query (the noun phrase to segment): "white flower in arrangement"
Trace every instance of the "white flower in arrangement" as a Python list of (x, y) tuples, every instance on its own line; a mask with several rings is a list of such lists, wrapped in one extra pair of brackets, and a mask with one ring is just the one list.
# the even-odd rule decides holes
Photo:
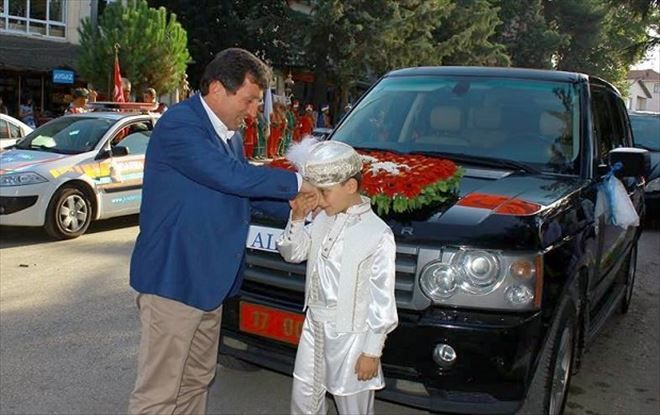
[(401, 169), (411, 170), (409, 166), (405, 164), (399, 164), (389, 161), (384, 162), (376, 162), (372, 164), (369, 170), (375, 175), (381, 170), (383, 170), (390, 174), (394, 175), (398, 175)]
[(370, 156), (365, 155), (361, 155), (361, 160), (362, 158), (363, 163), (368, 164), (375, 163), (379, 161), (377, 158)]

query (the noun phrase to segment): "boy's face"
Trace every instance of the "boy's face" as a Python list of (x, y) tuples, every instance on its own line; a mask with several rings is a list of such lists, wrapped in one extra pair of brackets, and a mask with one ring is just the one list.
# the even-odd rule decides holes
[(328, 216), (332, 216), (345, 211), (349, 207), (354, 204), (357, 196), (358, 187), (355, 179), (352, 178), (345, 182), (328, 187), (320, 188), (321, 196), (318, 206), (325, 210), (325, 211)]

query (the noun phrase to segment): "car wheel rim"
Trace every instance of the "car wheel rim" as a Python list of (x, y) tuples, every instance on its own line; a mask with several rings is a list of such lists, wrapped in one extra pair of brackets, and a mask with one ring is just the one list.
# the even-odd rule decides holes
[(73, 233), (82, 229), (85, 225), (88, 215), (88, 207), (84, 200), (78, 195), (71, 195), (64, 200), (60, 206), (58, 214), (58, 219), (62, 229), (69, 233)]
[(562, 334), (553, 373), (552, 386), (550, 401), (550, 415), (560, 415), (562, 406), (566, 394), (572, 357), (572, 336), (570, 327), (565, 327)]

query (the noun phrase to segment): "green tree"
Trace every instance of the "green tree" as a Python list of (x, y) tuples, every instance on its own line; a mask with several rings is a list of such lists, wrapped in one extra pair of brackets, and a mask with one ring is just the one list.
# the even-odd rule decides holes
[(622, 90), (626, 88), (625, 78), (629, 67), (640, 59), (653, 43), (648, 29), (658, 26), (657, 2), (648, 2), (647, 8), (640, 0), (617, 1), (607, 0), (544, 0), (546, 20), (555, 23), (561, 35), (566, 36), (566, 41), (561, 44), (554, 57), (557, 69), (562, 70), (582, 72), (601, 77), (615, 84)]
[(284, 0), (271, 1), (251, 0), (235, 0), (201, 1), (192, 8), (189, 0), (148, 0), (153, 7), (163, 7), (177, 14), (182, 25), (187, 31), (189, 38), (189, 46), (193, 61), (189, 68), (189, 75), (192, 86), (196, 87), (206, 66), (219, 51), (230, 47), (240, 47), (252, 52), (269, 63), (278, 66), (284, 66), (301, 59), (301, 47), (306, 19), (290, 9)]
[(453, 64), (466, 65), (507, 65), (509, 61), (502, 45), (495, 44), (491, 39), (498, 24), (497, 9), (492, 8), (486, 0), (356, 0), (349, 2), (337, 0), (325, 0), (316, 2), (306, 38), (305, 50), (315, 70), (315, 104), (322, 102), (328, 80), (335, 85), (341, 98), (338, 106), (346, 104), (347, 92), (355, 81), (374, 78), (392, 69), (409, 66)]
[(81, 74), (95, 85), (106, 88), (110, 91), (114, 59), (114, 45), (119, 44), (119, 56), (122, 75), (130, 80), (134, 90), (139, 91), (152, 86), (160, 93), (172, 92), (180, 83), (191, 59), (187, 48), (187, 33), (177, 21), (175, 14), (170, 14), (163, 8), (150, 8), (145, 0), (131, 0), (125, 7), (119, 1), (108, 5), (99, 19), (97, 27), (93, 25), (89, 18), (84, 19), (79, 30), (81, 38), (81, 50), (78, 61)]
[(568, 40), (566, 36), (562, 36), (558, 31), (556, 24), (549, 24), (544, 18), (542, 0), (509, 1), (505, 0), (491, 0), (492, 5), (500, 8), (499, 16), (503, 23), (497, 29), (496, 41), (506, 46), (506, 52), (510, 58), (512, 66), (542, 69), (553, 69), (552, 57), (564, 42)]
[(436, 49), (443, 65), (505, 66), (510, 65), (510, 60), (506, 52), (506, 47), (495, 40), (496, 29), (502, 23), (498, 16), (499, 8), (491, 5), (488, 0), (458, 0), (448, 17), (442, 19), (434, 34), (434, 38), (437, 43)]

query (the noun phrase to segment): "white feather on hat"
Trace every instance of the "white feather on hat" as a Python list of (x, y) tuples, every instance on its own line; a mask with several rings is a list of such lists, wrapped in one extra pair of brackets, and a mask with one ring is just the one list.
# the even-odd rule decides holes
[(306, 135), (300, 142), (292, 142), (286, 154), (286, 159), (294, 165), (299, 172), (301, 172), (303, 167), (309, 159), (313, 146), (319, 143), (317, 139), (310, 135)]

